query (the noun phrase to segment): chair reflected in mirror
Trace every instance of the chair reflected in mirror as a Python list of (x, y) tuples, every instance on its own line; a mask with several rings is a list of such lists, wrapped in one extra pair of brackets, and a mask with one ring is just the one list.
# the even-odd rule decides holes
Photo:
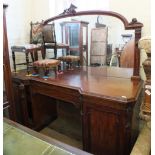
[[(31, 56), (32, 62), (36, 61), (37, 59), (38, 61), (38, 51), (41, 51), (42, 57), (44, 60), (45, 56), (43, 45), (42, 32), (42, 24), (38, 22), (35, 23), (31, 22), (30, 25), (31, 25), (30, 36), (30, 43), (25, 43), (21, 45), (17, 45), (11, 46), (12, 53), (13, 65), (15, 74), (16, 72), (16, 66), (19, 65), (26, 65), (27, 67), (27, 75), (29, 76), (30, 71), (29, 66), (30, 68), (30, 64), (31, 62), (29, 60), (29, 53)], [(15, 52), (21, 53), (25, 54), (25, 61), (27, 62), (16, 63), (16, 57)]]
[(42, 30), (43, 37), (43, 41), (45, 52), (46, 54), (46, 49), (53, 49), (54, 51), (54, 57), (52, 58), (56, 59), (57, 57), (57, 49), (66, 49), (66, 53), (67, 53), (69, 49), (69, 45), (67, 44), (61, 43), (57, 43), (56, 38), (55, 28), (55, 24), (53, 22), (52, 24), (48, 24), (43, 26), (43, 32)]

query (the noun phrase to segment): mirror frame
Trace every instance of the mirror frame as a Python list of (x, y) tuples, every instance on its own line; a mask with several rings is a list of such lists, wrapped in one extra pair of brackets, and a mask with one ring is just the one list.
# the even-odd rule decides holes
[(133, 18), (131, 22), (127, 22), (129, 21), (122, 15), (116, 12), (110, 11), (93, 10), (87, 11), (82, 11), (76, 12), (75, 10), (68, 8), (70, 9), (64, 10), (64, 12), (63, 13), (57, 16), (55, 16), (44, 21), (43, 20), (43, 25), (45, 25), (55, 20), (64, 18), (77, 16), (92, 15), (102, 15), (111, 16), (117, 18), (122, 21), (124, 25), (124, 29), (127, 30), (134, 30), (135, 32), (135, 40), (134, 57), (134, 63), (133, 74), (132, 78), (135, 79), (140, 79), (140, 51), (138, 47), (138, 42), (141, 37), (141, 32), (143, 25), (142, 23), (138, 22), (136, 18)]

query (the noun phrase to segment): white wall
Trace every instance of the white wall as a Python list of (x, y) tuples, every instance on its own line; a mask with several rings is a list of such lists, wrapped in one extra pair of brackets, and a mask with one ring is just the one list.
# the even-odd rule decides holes
[[(137, 18), (138, 21), (142, 23), (143, 23), (142, 33), (142, 37), (145, 36), (150, 36), (151, 34), (151, 4), (150, 0), (124, 0), (126, 1), (118, 0), (110, 0), (110, 8), (111, 10), (119, 13), (126, 17), (129, 22), (130, 20), (131, 22), (132, 18)], [(142, 52), (141, 50), (141, 59), (140, 72), (142, 79), (146, 79), (144, 71), (142, 66), (142, 62), (146, 59), (146, 55), (143, 50)]]
[[(9, 47), (15, 44), (29, 42), (30, 22), (33, 21), (39, 21), (44, 20), (51, 17), (53, 15), (49, 15), (55, 12), (54, 11), (49, 9), (53, 7), (48, 6), (51, 5), (55, 6), (55, 3), (51, 3), (55, 1), (53, 0), (25, 0), (5, 0), (5, 3), (9, 5), (6, 15), (7, 19), (8, 37), (9, 43)], [(151, 35), (151, 28), (150, 5), (150, 0), (124, 0), (126, 1), (118, 0), (109, 0), (109, 10), (117, 12), (121, 14), (126, 17), (129, 22), (133, 18), (137, 18), (139, 22), (143, 22), (144, 26), (142, 29), (142, 36), (146, 36)], [(142, 62), (145, 58), (144, 53), (142, 56)], [(103, 0), (103, 5), (105, 1), (106, 0)], [(94, 4), (94, 10), (96, 9)], [(22, 59), (22, 57), (18, 60)]]
[(45, 20), (49, 18), (50, 18), (50, 17), (49, 2), (53, 0), (31, 0), (31, 5), (33, 6), (32, 9), (32, 17), (33, 21), (38, 21)]
[(138, 21), (143, 23), (144, 25), (144, 27), (142, 29), (142, 36), (151, 35), (151, 12), (150, 0), (124, 0), (126, 1), (118, 0), (110, 0), (110, 10), (117, 12), (121, 14), (125, 17), (126, 17), (129, 22), (130, 20), (131, 22), (132, 18), (137, 18)]
[(32, 15), (31, 8), (31, 0), (27, 0), (23, 1), (19, 0), (7, 0), (6, 3), (8, 6), (6, 14), (7, 25), (8, 37), (9, 45), (13, 45), (14, 43), (18, 43), (29, 42), (29, 38), (30, 22), (32, 19), (31, 13)]
[[(11, 46), (14, 45), (22, 45), (30, 42), (30, 22), (33, 21), (33, 22), (40, 21), (43, 19), (45, 19), (49, 18), (49, 13), (48, 0), (41, 1), (33, 0), (5, 0), (4, 4), (8, 4), (8, 6), (6, 14), (7, 26), (8, 40), (10, 56), (10, 62), (12, 67), (12, 61)], [(25, 55), (22, 53), (17, 53), (16, 51), (16, 62), (18, 63), (23, 62), (23, 58), (25, 61)], [(18, 66), (18, 69), (22, 69), (26, 67), (24, 66)]]
[[(31, 0), (27, 0), (23, 1), (19, 0), (5, 0), (5, 4), (8, 4), (8, 7), (6, 13), (7, 29), (8, 41), (10, 56), (10, 62), (12, 67), (11, 45), (17, 45), (27, 43), (29, 43), (30, 37), (30, 22), (32, 19), (32, 15), (31, 17), (32, 11), (32, 9)], [(17, 63), (23, 62), (24, 55), (19, 53), (17, 55)], [(20, 66), (20, 68), (23, 68), (23, 66)]]

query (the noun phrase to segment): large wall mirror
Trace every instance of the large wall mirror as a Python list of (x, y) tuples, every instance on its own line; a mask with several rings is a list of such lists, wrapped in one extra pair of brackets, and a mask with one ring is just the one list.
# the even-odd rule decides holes
[(107, 66), (131, 68), (133, 69), (133, 77), (138, 77), (139, 75), (140, 55), (137, 43), (141, 36), (141, 29), (143, 24), (137, 21), (134, 17), (130, 23), (125, 17), (115, 12), (105, 11), (86, 11), (76, 12), (73, 8), (73, 10), (69, 8), (59, 15), (48, 19), (44, 21), (43, 25), (49, 24), (54, 22), (55, 26), (55, 30), (57, 42), (61, 42), (69, 44), (70, 52), (75, 55), (80, 55), (82, 60), (81, 65), (100, 66)]

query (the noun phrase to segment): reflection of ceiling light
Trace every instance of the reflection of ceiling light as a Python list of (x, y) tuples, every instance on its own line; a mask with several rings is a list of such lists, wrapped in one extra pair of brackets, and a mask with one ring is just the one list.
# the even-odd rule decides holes
[(132, 35), (132, 34), (123, 34), (121, 35), (123, 40), (125, 43), (126, 44), (130, 39), (131, 41)]

